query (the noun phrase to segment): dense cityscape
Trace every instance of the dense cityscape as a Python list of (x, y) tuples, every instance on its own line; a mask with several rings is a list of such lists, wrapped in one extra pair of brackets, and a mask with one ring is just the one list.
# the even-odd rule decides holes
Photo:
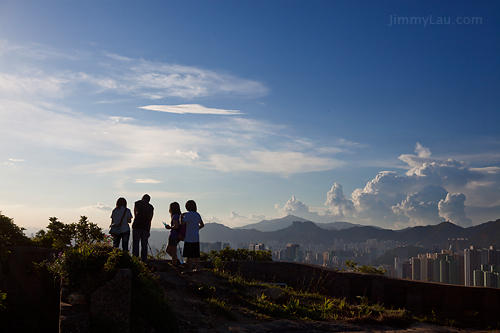
[[(500, 250), (491, 245), (488, 249), (468, 245), (468, 238), (451, 238), (447, 240), (446, 249), (441, 249), (435, 245), (432, 252), (419, 254), (413, 257), (404, 254), (407, 246), (395, 241), (380, 241), (376, 239), (370, 239), (363, 243), (352, 243), (344, 244), (342, 239), (335, 239), (335, 246), (328, 248), (318, 245), (311, 245), (289, 244), (274, 242), (267, 244), (260, 243), (238, 244), (237, 248), (247, 248), (251, 250), (271, 250), (273, 261), (282, 261), (312, 264), (339, 270), (347, 270), (346, 261), (353, 261), (361, 265), (370, 265), (376, 260), (392, 249), (399, 248), (404, 255), (394, 257), (393, 264), (382, 264), (378, 266), (386, 271), (385, 276), (422, 281), (458, 285), (500, 288)], [(231, 247), (231, 243), (200, 243), (201, 251), (207, 253), (213, 250), (218, 251), (227, 247)]]

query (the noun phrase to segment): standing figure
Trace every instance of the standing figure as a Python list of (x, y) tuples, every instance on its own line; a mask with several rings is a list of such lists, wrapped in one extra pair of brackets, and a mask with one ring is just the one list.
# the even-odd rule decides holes
[(170, 225), (165, 225), (165, 228), (170, 230), (166, 252), (172, 257), (172, 266), (177, 267), (180, 263), (177, 256), (177, 246), (180, 240), (179, 237), (179, 232), (181, 228), (182, 221), (181, 220), (181, 214), (180, 205), (176, 202), (172, 202), (169, 207), (169, 212), (171, 216), (171, 221)]
[(200, 256), (199, 230), (205, 226), (200, 216), (197, 212), (197, 207), (195, 201), (189, 199), (185, 205), (187, 212), (182, 218), (186, 225), (186, 233), (184, 243), (183, 256), (187, 258), (188, 272), (192, 272), (193, 259), (195, 260), (195, 264), (196, 270), (199, 270)]
[(149, 203), (151, 197), (146, 193), (141, 200), (135, 202), (134, 213), (135, 217), (132, 226), (133, 246), (132, 251), (134, 256), (139, 257), (139, 241), (141, 244), (141, 260), (146, 263), (147, 257), (148, 239), (150, 235), (151, 224), (153, 216), (154, 211), (154, 207)]
[(113, 236), (113, 247), (118, 248), (120, 244), (120, 239), (122, 242), (122, 247), (123, 251), (128, 252), (128, 245), (130, 237), (130, 230), (129, 223), (131, 223), (132, 217), (131, 211), (127, 207), (127, 202), (125, 198), (121, 197), (116, 201), (116, 206), (113, 210), (111, 216), (111, 225), (119, 226), (119, 234)]

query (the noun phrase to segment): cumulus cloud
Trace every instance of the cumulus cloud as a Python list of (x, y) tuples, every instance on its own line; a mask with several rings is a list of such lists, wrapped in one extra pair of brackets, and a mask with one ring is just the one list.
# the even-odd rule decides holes
[(341, 218), (348, 216), (352, 216), (354, 209), (354, 205), (352, 201), (346, 198), (343, 192), (342, 185), (336, 181), (332, 187), (330, 191), (327, 192), (327, 199), (325, 205), (330, 207), (329, 214), (336, 217)]
[(198, 104), (184, 104), (182, 105), (152, 105), (140, 107), (142, 109), (163, 112), (181, 114), (198, 114), (221, 115), (234, 115), (243, 114), (238, 110), (229, 110), (212, 108), (208, 108)]
[[(465, 227), (472, 225), (472, 220), (467, 215), (466, 198), (472, 212), (481, 217), (478, 205), (489, 211), (494, 220), (494, 214), (499, 211), (500, 181), (500, 169), (496, 167), (472, 168), (468, 163), (452, 159), (431, 158), (431, 150), (417, 142), (415, 149), (415, 155), (409, 154), (400, 155), (400, 159), (408, 164), (408, 170), (404, 175), (391, 171), (381, 171), (362, 188), (355, 189), (350, 197), (344, 196), (341, 183), (335, 183), (327, 193), (325, 205), (328, 209), (320, 214), (311, 211), (309, 207), (293, 196), (281, 210), (278, 204), (276, 207), (281, 213), (292, 214), (320, 222), (326, 219), (333, 221), (341, 219), (355, 223), (374, 224), (390, 228), (402, 228), (410, 226), (436, 224), (446, 220)], [(486, 220), (478, 220), (479, 224)]]
[(462, 194), (454, 194), (452, 195), (448, 194), (445, 199), (442, 199), (439, 203), (439, 214), (444, 218), (449, 221), (459, 225), (463, 227), (469, 227), (473, 225), (471, 219), (467, 218), (464, 210), (466, 197)]

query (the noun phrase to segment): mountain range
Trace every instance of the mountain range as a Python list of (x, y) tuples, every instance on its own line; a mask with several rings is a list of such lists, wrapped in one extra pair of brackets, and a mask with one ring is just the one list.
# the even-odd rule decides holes
[[(316, 223), (291, 215), (290, 215), (282, 219), (264, 221), (238, 228), (230, 228), (220, 223), (206, 223), (204, 228), (200, 231), (200, 241), (211, 243), (219, 242), (230, 243), (235, 247), (240, 243), (264, 243), (274, 242), (313, 245), (333, 246), (336, 239), (341, 239), (346, 243), (362, 243), (370, 239), (398, 241), (403, 244), (431, 248), (436, 245), (445, 249), (448, 238), (468, 238), (468, 244), (484, 247), (495, 246), (500, 246), (500, 220), (487, 222), (473, 227), (464, 228), (449, 222), (443, 222), (437, 225), (419, 226), (397, 231), (371, 226), (350, 225), (345, 222), (338, 222), (323, 224)], [(167, 231), (163, 229), (152, 229), (150, 240), (152, 244), (162, 244), (166, 242), (168, 235)]]

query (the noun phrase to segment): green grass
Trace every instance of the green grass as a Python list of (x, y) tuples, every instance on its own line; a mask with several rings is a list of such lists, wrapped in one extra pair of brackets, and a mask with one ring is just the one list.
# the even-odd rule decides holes
[[(383, 305), (370, 303), (366, 297), (359, 297), (358, 302), (349, 303), (344, 299), (330, 297), (316, 293), (311, 293), (287, 287), (265, 285), (257, 281), (247, 281), (238, 275), (234, 275), (219, 269), (213, 269), (216, 275), (225, 280), (223, 284), (231, 289), (237, 297), (237, 303), (241, 306), (253, 311), (256, 315), (265, 318), (281, 318), (297, 320), (308, 320), (331, 321), (339, 320), (361, 322), (371, 321), (374, 323), (387, 321), (396, 326), (404, 326), (413, 321), (408, 312), (404, 310), (387, 309)], [(266, 291), (271, 288), (280, 290), (279, 296), (273, 299)]]

